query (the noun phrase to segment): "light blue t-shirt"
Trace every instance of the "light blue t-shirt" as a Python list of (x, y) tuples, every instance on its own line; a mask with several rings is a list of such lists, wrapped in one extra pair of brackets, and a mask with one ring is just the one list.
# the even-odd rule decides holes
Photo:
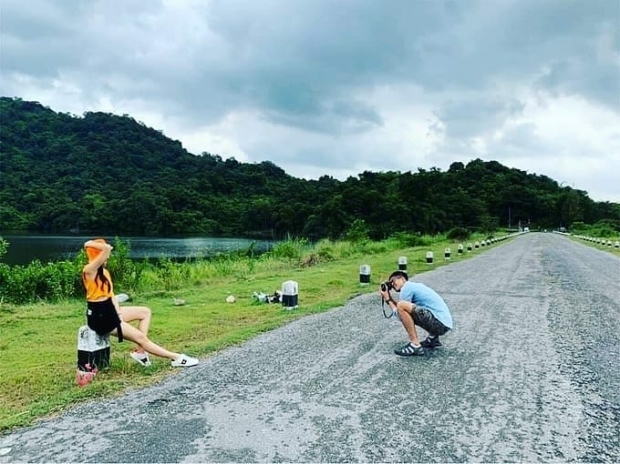
[(425, 307), (432, 313), (434, 317), (447, 327), (453, 329), (453, 323), (451, 314), (447, 305), (440, 295), (430, 288), (422, 283), (407, 281), (402, 287), (400, 291), (400, 300), (413, 302), (417, 306)]

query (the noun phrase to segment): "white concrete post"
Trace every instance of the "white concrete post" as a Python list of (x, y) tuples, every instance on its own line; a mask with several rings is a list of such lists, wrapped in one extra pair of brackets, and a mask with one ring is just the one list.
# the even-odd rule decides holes
[(371, 269), (370, 265), (364, 264), (360, 266), (359, 274), (360, 272), (359, 280), (361, 285), (368, 285), (370, 282), (371, 273)]
[(282, 283), (282, 304), (285, 309), (293, 309), (298, 307), (298, 282), (291, 280)]

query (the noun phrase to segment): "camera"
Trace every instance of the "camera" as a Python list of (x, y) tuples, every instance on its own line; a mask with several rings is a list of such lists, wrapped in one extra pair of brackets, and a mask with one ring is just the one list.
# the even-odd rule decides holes
[(388, 291), (392, 289), (393, 287), (391, 282), (389, 281), (385, 281), (380, 284), (381, 291)]

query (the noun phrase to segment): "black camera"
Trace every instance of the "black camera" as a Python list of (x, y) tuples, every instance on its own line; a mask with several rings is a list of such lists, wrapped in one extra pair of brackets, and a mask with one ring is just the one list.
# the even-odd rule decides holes
[(386, 291), (392, 290), (393, 287), (391, 281), (384, 281), (386, 282), (382, 282), (380, 285), (381, 290), (385, 292)]

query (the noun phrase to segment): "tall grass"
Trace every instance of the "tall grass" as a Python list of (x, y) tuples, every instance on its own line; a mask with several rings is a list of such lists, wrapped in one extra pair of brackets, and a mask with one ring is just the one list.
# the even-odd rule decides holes
[[(268, 252), (258, 255), (254, 252), (252, 244), (248, 249), (229, 253), (221, 253), (209, 258), (194, 258), (179, 262), (164, 256), (153, 262), (145, 260), (137, 261), (129, 258), (129, 244), (117, 238), (113, 241), (114, 251), (107, 265), (113, 276), (116, 291), (135, 294), (177, 290), (188, 285), (202, 285), (213, 279), (233, 278), (238, 279), (249, 279), (256, 272), (267, 269), (275, 271), (287, 268), (306, 267), (349, 257), (357, 253), (375, 253), (385, 251), (391, 246), (399, 246), (402, 242), (397, 240), (383, 244), (366, 241), (353, 242), (324, 240), (312, 245), (307, 239), (289, 238), (273, 246)], [(81, 270), (86, 262), (84, 254), (78, 254), (74, 259), (44, 264), (36, 260), (25, 266), (11, 266), (0, 262), (0, 301), (17, 304), (27, 304), (42, 301), (52, 303), (83, 296)], [(10, 244), (3, 240), (0, 244), (0, 258)]]

